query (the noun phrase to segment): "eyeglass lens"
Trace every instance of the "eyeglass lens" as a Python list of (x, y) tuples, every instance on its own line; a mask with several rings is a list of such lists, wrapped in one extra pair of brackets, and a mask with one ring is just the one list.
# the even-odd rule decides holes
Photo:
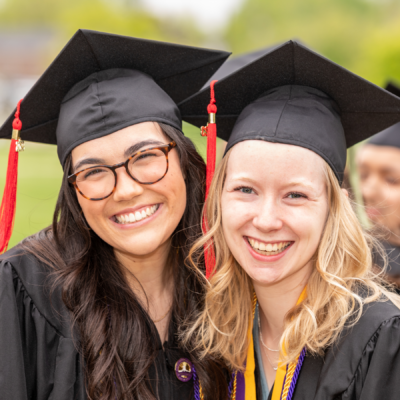
[[(149, 184), (154, 183), (162, 178), (165, 174), (167, 170), (167, 158), (165, 153), (159, 149), (149, 149), (139, 153), (133, 158), (128, 161), (128, 171), (132, 178), (143, 184)], [(97, 166), (83, 171), (76, 177), (76, 184), (78, 188), (85, 196), (93, 199), (97, 199), (105, 197), (112, 193), (116, 183), (115, 181), (116, 177), (111, 169), (105, 167)]]

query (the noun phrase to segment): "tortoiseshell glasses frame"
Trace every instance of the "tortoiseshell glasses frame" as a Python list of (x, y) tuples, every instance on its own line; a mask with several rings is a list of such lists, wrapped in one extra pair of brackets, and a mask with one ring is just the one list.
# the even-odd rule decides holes
[[(73, 185), (78, 192), (85, 198), (89, 200), (96, 201), (102, 200), (107, 198), (115, 192), (117, 184), (117, 178), (116, 169), (124, 167), (128, 175), (136, 182), (140, 184), (146, 185), (150, 185), (158, 182), (164, 178), (167, 173), (169, 168), (169, 164), (168, 155), (171, 150), (176, 147), (176, 143), (172, 141), (165, 145), (150, 148), (138, 151), (127, 159), (126, 161), (117, 164), (111, 165), (98, 165), (86, 168), (68, 176), (68, 182)], [(145, 154), (156, 150), (161, 151), (165, 156), (166, 162), (165, 167), (165, 171), (162, 176), (155, 180), (150, 182), (143, 182), (138, 179), (134, 177), (129, 169), (129, 162), (134, 159), (141, 155), (145, 155)], [(86, 196), (78, 186), (79, 175), (80, 175), (90, 170), (94, 170), (97, 168), (104, 168), (112, 172), (114, 176), (114, 186), (110, 193), (102, 197), (95, 198)]]

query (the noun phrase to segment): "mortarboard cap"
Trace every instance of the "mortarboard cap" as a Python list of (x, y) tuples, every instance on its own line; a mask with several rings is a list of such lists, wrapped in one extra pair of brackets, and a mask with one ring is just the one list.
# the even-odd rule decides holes
[(388, 82), (385, 88), (386, 90), (395, 95), (399, 97), (400, 97), (400, 87), (396, 85), (396, 84), (392, 82)]
[(370, 144), (380, 146), (386, 146), (400, 148), (400, 121), (398, 123), (380, 132), (375, 135), (369, 140), (368, 140), (367, 144)]
[[(380, 146), (388, 146), (393, 147), (400, 148), (400, 122), (378, 133), (371, 138), (367, 143), (370, 144)], [(400, 88), (390, 81), (386, 86), (386, 90), (395, 95), (400, 97)]]
[(272, 46), (265, 48), (252, 52), (243, 54), (238, 56), (230, 57), (214, 74), (207, 82), (204, 86), (204, 88), (209, 86), (212, 80), (220, 80), (226, 77), (254, 61), (278, 46)]
[[(329, 164), (341, 183), (346, 162), (346, 148), (400, 121), (400, 99), (294, 41), (290, 41), (282, 45), (274, 48), (266, 54), (215, 84), (215, 94), (218, 106), (217, 124), (219, 137), (228, 141), (226, 151), (240, 141), (256, 139), (301, 146), (317, 153)], [(181, 114), (186, 121), (197, 126), (205, 125), (207, 120), (206, 105), (210, 95), (209, 89), (204, 89), (180, 104)]]
[[(163, 122), (181, 130), (181, 120), (179, 108), (175, 105), (200, 89), (209, 78), (230, 55), (226, 52), (192, 47), (86, 30), (78, 30), (69, 42), (25, 97), (21, 105), (21, 118), (23, 125), (20, 136), (25, 140), (58, 145), (58, 154), (62, 165), (71, 150), (83, 142), (107, 135), (125, 127), (144, 121), (154, 121)], [(11, 138), (13, 115), (11, 115), (0, 129), (0, 138)]]

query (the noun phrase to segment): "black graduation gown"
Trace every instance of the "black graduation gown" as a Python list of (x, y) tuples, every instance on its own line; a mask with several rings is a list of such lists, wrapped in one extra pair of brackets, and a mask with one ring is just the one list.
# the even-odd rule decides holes
[[(306, 355), (293, 396), (294, 400), (390, 400), (400, 399), (400, 311), (391, 301), (377, 302), (367, 305), (362, 317), (353, 328), (345, 330), (336, 344), (327, 350), (323, 357), (314, 357)], [(256, 370), (257, 388), (260, 384), (258, 372)], [(272, 389), (268, 398), (271, 399)]]
[[(60, 290), (56, 290), (50, 297), (50, 282), (48, 269), (33, 256), (25, 254), (17, 247), (1, 256), (0, 271), (0, 399), (25, 400), (86, 400), (84, 377), (84, 366), (71, 330), (70, 314), (62, 301)], [(176, 326), (172, 321), (169, 330), (169, 340), (164, 345), (164, 351), (159, 336), (155, 338), (159, 348), (157, 357), (149, 372), (149, 378), (154, 391), (158, 390), (160, 400), (184, 399), (193, 400), (193, 380), (185, 383), (178, 380), (175, 374), (175, 364), (178, 359), (190, 357), (178, 347), (175, 334)]]

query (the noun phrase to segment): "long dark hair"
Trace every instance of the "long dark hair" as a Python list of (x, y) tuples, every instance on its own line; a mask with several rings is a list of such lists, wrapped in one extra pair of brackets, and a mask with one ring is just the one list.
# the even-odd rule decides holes
[[(112, 247), (101, 239), (88, 227), (78, 202), (76, 191), (68, 182), (67, 178), (71, 168), (71, 155), (66, 161), (62, 184), (53, 219), (52, 226), (23, 242), (21, 246), (54, 269), (55, 282), (62, 290), (63, 301), (72, 314), (73, 325), (79, 333), (79, 347), (85, 362), (87, 395), (91, 399), (113, 400), (153, 399), (157, 398), (147, 379), (150, 366), (154, 362), (157, 352), (154, 336), (154, 327), (145, 311), (128, 284), (121, 266), (117, 261)], [(187, 206), (183, 216), (173, 235), (168, 265), (173, 269), (175, 289), (172, 318), (179, 323), (190, 323), (202, 306), (204, 297), (204, 288), (197, 277), (185, 263), (191, 246), (201, 234), (200, 220), (202, 204), (204, 199), (205, 165), (192, 142), (175, 129), (167, 125), (159, 124), (164, 133), (176, 143), (182, 171), (185, 179), (187, 195)], [(227, 398), (226, 379), (218, 360), (207, 360), (197, 361), (197, 356), (192, 351), (191, 356), (201, 381), (206, 399)]]

